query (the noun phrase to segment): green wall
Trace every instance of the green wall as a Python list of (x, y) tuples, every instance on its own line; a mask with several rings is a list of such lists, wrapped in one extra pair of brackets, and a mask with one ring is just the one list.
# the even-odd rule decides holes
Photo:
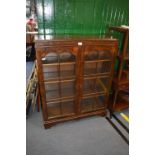
[(107, 32), (107, 28), (110, 26), (129, 25), (129, 0), (36, 0), (38, 19), (38, 23), (39, 33), (52, 34), (75, 34), (86, 35), (84, 34), (91, 35), (95, 34), (97, 35), (101, 35)]

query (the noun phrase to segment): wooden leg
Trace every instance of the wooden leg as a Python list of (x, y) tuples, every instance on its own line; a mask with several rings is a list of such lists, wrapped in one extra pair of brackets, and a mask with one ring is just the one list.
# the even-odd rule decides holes
[(51, 128), (53, 126), (57, 124), (55, 123), (52, 123), (48, 124), (44, 124), (44, 128), (47, 129)]

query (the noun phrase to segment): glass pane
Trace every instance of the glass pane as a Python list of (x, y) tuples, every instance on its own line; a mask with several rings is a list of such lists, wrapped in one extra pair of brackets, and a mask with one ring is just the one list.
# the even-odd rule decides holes
[(96, 79), (91, 80), (93, 79), (90, 80), (88, 79), (86, 80), (84, 80), (83, 91), (84, 95), (85, 94), (95, 93), (96, 91), (95, 92), (96, 84)]
[(109, 77), (97, 77), (99, 78), (90, 79), (86, 78), (88, 79), (84, 79), (83, 92), (84, 95), (92, 94), (93, 92), (93, 94), (96, 93), (106, 93), (108, 88), (109, 82)]
[(74, 101), (64, 101), (66, 102), (62, 102), (62, 111), (64, 115), (67, 114), (75, 113), (74, 112), (74, 105), (75, 105)]
[(75, 64), (60, 64), (60, 77), (64, 78), (65, 77), (75, 77), (75, 68), (76, 70)]
[(98, 52), (96, 51), (90, 51), (92, 52), (85, 53), (85, 61), (90, 61), (99, 59), (98, 58)]
[(95, 102), (93, 106), (95, 106), (93, 108), (95, 109), (93, 110), (104, 107), (105, 105), (105, 96), (103, 95), (101, 96), (96, 96), (95, 98)]
[(101, 77), (96, 79), (97, 83), (96, 81), (97, 85), (96, 83), (96, 88), (97, 92), (104, 91), (102, 92), (107, 92), (108, 90), (109, 83), (110, 79), (110, 77)]
[(99, 60), (104, 60), (102, 59), (107, 60), (111, 60), (112, 58), (112, 52), (110, 51), (99, 51)]
[(45, 83), (45, 84), (46, 100), (49, 101), (54, 100), (59, 98), (68, 97), (74, 97), (75, 95), (75, 88), (76, 84), (75, 80), (73, 81), (63, 81), (59, 82)]
[(75, 55), (74, 55), (70, 52), (62, 52), (64, 53), (60, 53), (60, 62), (74, 62), (76, 59)]
[(60, 98), (60, 94), (59, 89), (60, 85), (59, 87), (59, 83), (53, 83), (51, 84), (47, 83), (49, 84), (45, 83), (45, 87), (46, 97), (46, 101), (49, 101), (53, 99)]
[(111, 51), (107, 51), (103, 50), (105, 51), (99, 50), (101, 51), (97, 50), (99, 51), (93, 51), (85, 52), (85, 59), (84, 57), (85, 61), (101, 60), (111, 60), (112, 58), (112, 52)]
[(47, 103), (48, 115), (48, 117), (53, 117), (60, 116), (65, 115), (63, 116), (70, 114), (74, 114), (75, 110), (74, 112), (74, 107), (75, 103), (74, 102), (76, 101), (72, 100), (67, 100), (69, 101), (65, 100), (67, 101), (59, 101), (51, 102)]
[(58, 70), (58, 66), (57, 65), (53, 65), (51, 66), (43, 66), (43, 72), (44, 80), (53, 79), (54, 78), (58, 78), (59, 77)]
[(75, 88), (76, 82), (75, 81), (71, 81), (69, 82), (62, 82), (60, 83), (61, 87), (61, 96), (64, 97), (71, 97), (75, 96)]
[(42, 57), (42, 62), (43, 64), (54, 63), (58, 62), (58, 54), (53, 52), (50, 53), (48, 53), (43, 59)]
[(48, 103), (47, 106), (48, 113), (48, 117), (53, 117), (61, 115), (61, 110), (60, 103)]
[(109, 73), (111, 69), (112, 53), (109, 51), (88, 51), (90, 52), (85, 52), (84, 59), (85, 60), (84, 63), (84, 75), (102, 74)]
[(73, 78), (75, 77), (76, 67), (76, 56), (74, 55), (70, 52), (56, 53), (53, 52), (48, 54), (43, 58), (42, 57), (43, 68), (44, 80), (52, 80), (60, 78)]
[(104, 107), (105, 105), (105, 96), (103, 95), (99, 95), (101, 96), (92, 96), (87, 98), (83, 98), (82, 101), (81, 108), (82, 112), (86, 112), (96, 110)]
[(44, 80), (47, 80), (51, 78), (58, 78), (59, 74), (58, 76), (58, 66), (56, 65), (48, 65), (50, 64), (54, 64), (58, 63), (58, 54), (53, 52), (50, 53), (48, 53), (43, 59), (42, 57), (43, 71)]
[(111, 61), (106, 61), (108, 62), (98, 62), (97, 67), (97, 72), (100, 73), (110, 73), (111, 67)]
[(81, 108), (82, 112), (92, 111), (93, 109), (93, 103), (95, 102), (94, 98), (89, 98), (85, 99), (82, 99), (82, 101)]
[(89, 75), (98, 73), (97, 72), (97, 63), (91, 63), (85, 62), (84, 67), (84, 75)]

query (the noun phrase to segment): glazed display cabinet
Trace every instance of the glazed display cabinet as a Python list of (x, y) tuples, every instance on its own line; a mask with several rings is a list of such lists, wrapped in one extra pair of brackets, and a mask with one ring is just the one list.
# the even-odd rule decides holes
[(100, 115), (104, 116), (106, 113), (107, 106), (109, 95), (109, 91), (111, 86), (114, 69), (114, 61), (116, 56), (117, 48), (117, 41), (116, 39), (93, 37), (73, 37), (41, 36), (41, 35), (36, 37), (35, 41), (35, 45), (37, 58), (38, 71), (40, 90), (42, 105), (43, 118), (44, 122), (44, 127), (48, 128), (57, 123), (69, 120), (95, 115)]

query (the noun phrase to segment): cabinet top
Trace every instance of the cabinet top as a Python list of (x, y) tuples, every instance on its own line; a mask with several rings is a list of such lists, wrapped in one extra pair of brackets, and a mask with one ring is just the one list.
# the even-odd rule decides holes
[(80, 41), (85, 40), (118, 40), (115, 38), (111, 37), (107, 37), (103, 35), (92, 35), (94, 36), (90, 35), (35, 35), (35, 42), (46, 41), (59, 41), (64, 40), (62, 41), (67, 40), (65, 41), (69, 40), (67, 41), (72, 40), (78, 41), (82, 40)]

